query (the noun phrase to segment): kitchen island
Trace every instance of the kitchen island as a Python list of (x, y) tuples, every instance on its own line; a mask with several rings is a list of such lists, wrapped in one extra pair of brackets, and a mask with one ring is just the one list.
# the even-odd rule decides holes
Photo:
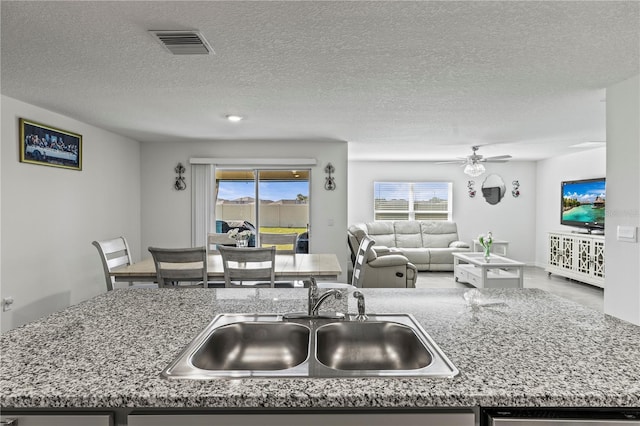
[[(640, 327), (536, 289), (363, 289), (368, 313), (411, 313), (461, 372), (454, 378), (369, 377), (365, 378), (266, 378), (197, 380), (166, 380), (159, 374), (217, 313), (286, 312), (306, 310), (307, 290), (299, 289), (128, 289), (112, 291), (1, 335), (0, 340), (0, 405), (6, 409), (63, 409), (120, 410), (121, 415), (136, 409), (218, 409), (246, 409), (355, 408), (396, 410), (421, 407), (640, 407)], [(356, 312), (356, 299), (349, 297), (333, 302), (338, 309)]]

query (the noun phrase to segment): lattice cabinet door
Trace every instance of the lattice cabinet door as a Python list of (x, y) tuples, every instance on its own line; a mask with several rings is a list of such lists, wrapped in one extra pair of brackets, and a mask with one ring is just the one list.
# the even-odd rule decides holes
[(561, 239), (560, 235), (553, 234), (549, 234), (549, 257), (548, 261), (549, 265), (556, 266), (560, 266), (561, 264), (562, 253), (561, 248)]
[(593, 248), (592, 239), (575, 238), (576, 248), (576, 262), (575, 266), (577, 271), (580, 273), (592, 275), (593, 256), (592, 251)]
[(560, 264), (561, 267), (567, 269), (573, 269), (574, 259), (573, 255), (574, 249), (575, 239), (571, 237), (561, 236), (561, 251), (562, 249)]
[(593, 276), (600, 278), (605, 278), (604, 244), (604, 240), (593, 240), (592, 251), (593, 255), (592, 260), (593, 269), (592, 272)]

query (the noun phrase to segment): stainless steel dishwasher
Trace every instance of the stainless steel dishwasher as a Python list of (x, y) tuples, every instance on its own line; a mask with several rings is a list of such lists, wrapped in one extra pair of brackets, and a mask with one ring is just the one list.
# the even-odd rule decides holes
[(621, 408), (591, 408), (587, 409), (579, 408), (558, 408), (512, 409), (488, 408), (481, 411), (481, 426), (640, 426), (640, 408), (625, 409)]

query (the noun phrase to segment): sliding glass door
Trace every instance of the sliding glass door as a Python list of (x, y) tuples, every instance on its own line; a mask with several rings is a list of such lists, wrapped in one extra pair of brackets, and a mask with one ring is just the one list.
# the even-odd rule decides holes
[(309, 196), (309, 182), (310, 170), (272, 169), (248, 169), (216, 168), (215, 185), (215, 204), (216, 232), (226, 232), (232, 228), (249, 229), (255, 234), (249, 245), (258, 245), (259, 233), (298, 233), (297, 252), (308, 252)]

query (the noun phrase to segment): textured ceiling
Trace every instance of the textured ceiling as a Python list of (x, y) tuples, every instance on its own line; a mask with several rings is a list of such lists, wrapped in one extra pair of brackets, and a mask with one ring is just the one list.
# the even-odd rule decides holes
[[(440, 160), (470, 154), (470, 145), (483, 144), (481, 155), (512, 154), (515, 160), (539, 159), (562, 153), (572, 144), (605, 140), (605, 87), (640, 73), (640, 11), (638, 2), (554, 1), (471, 1), (467, 2), (323, 1), (173, 1), (1, 1), (1, 93), (142, 141), (221, 140), (246, 139), (323, 139), (348, 141), (351, 160)], [(147, 30), (179, 30), (198, 29), (214, 48), (216, 55), (172, 56), (149, 34)], [(235, 125), (223, 117), (232, 112), (248, 117)]]

